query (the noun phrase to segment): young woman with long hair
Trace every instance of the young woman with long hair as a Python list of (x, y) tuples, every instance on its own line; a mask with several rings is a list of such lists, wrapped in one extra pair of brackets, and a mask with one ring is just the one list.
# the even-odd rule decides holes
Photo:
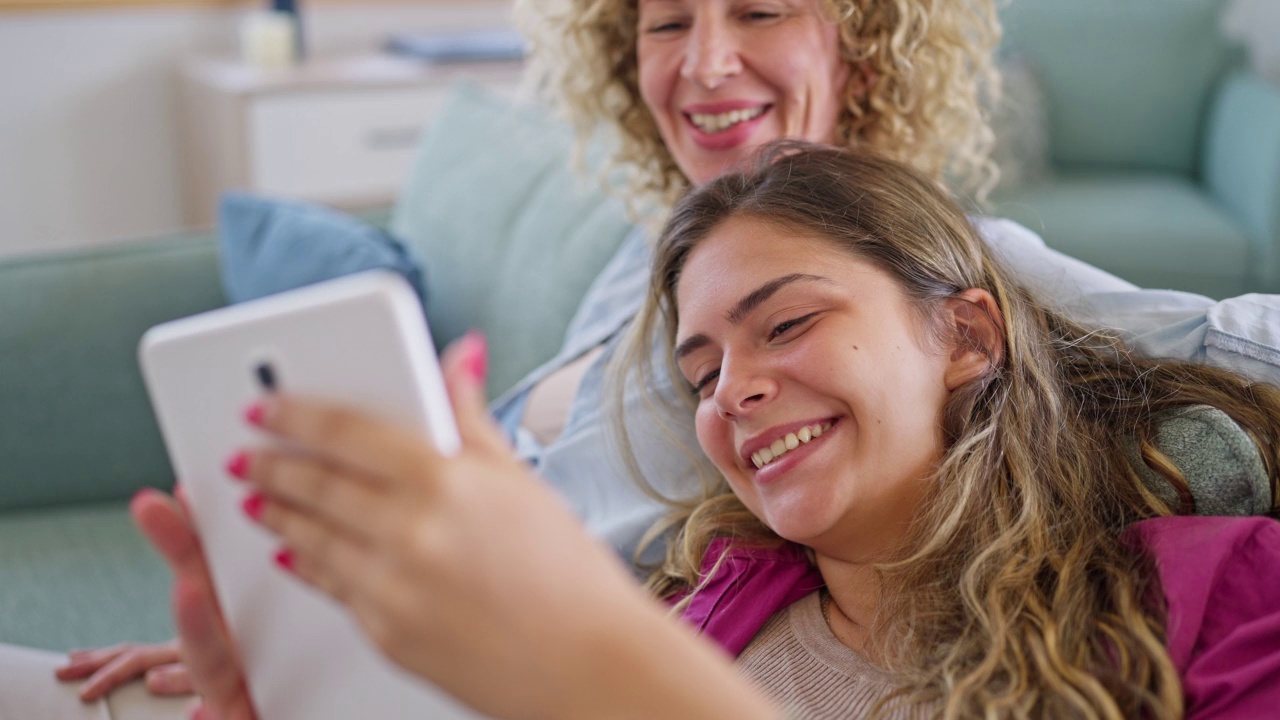
[[(461, 455), (443, 458), (409, 431), (308, 399), (276, 397), (253, 413), (265, 429), (315, 454), (252, 452), (245, 476), (263, 500), (260, 522), (282, 538), (291, 572), (345, 604), (391, 658), (484, 712), (503, 717), (943, 717), (1254, 717), (1280, 703), (1280, 525), (1272, 518), (1177, 517), (1169, 500), (1187, 495), (1183, 468), (1154, 441), (1155, 424), (1172, 413), (1208, 412), (1245, 435), (1265, 480), (1258, 494), (1273, 516), (1280, 473), (1280, 389), (1222, 371), (1141, 357), (1113, 335), (1081, 327), (1045, 305), (1008, 275), (960, 210), (932, 180), (897, 163), (871, 154), (794, 143), (773, 149), (755, 167), (710, 181), (679, 204), (659, 241), (648, 302), (630, 336), (637, 369), (618, 380), (645, 378), (653, 330), (664, 329), (658, 356), (670, 359), (690, 401), (665, 411), (694, 419), (692, 441), (710, 464), (701, 497), (676, 500), (666, 558), (643, 592), (606, 548), (591, 538), (545, 485), (514, 459), (482, 402), (483, 343), (471, 336), (446, 357), (446, 370), (464, 439)], [(710, 638), (737, 660), (736, 670), (711, 650)], [(684, 618), (683, 629), (654, 595)], [(1139, 468), (1125, 448), (1140, 446)]]
[[(1148, 359), (1134, 353), (1114, 334), (1081, 327), (1035, 298), (991, 255), (959, 209), (927, 178), (872, 154), (783, 145), (764, 157), (754, 171), (718, 178), (678, 206), (659, 244), (649, 300), (635, 333), (639, 373), (650, 357), (672, 358), (691, 385), (698, 439), (714, 465), (702, 497), (677, 503), (667, 560), (649, 581), (651, 589), (690, 607), (736, 548), (774, 546), (786, 540), (808, 546), (834, 605), (832, 629), (849, 628), (865, 654), (893, 671), (903, 686), (889, 697), (935, 705), (942, 716), (1179, 717), (1184, 709), (1179, 676), (1165, 643), (1170, 631), (1149, 542), (1202, 521), (1168, 517), (1184, 509), (1160, 496), (1189, 499), (1184, 473), (1153, 443), (1159, 420), (1192, 407), (1217, 409), (1243, 427), (1256, 444), (1274, 499), (1280, 472), (1280, 389), (1200, 365)], [(1127, 449), (1133, 441), (1169, 491), (1144, 483)], [(755, 297), (753, 310), (733, 316), (727, 301)], [(917, 370), (932, 359), (944, 367), (932, 383)], [(668, 343), (656, 356), (647, 341), (665, 327)], [(1256, 531), (1275, 540), (1274, 522), (1240, 520), (1236, 524), (1264, 523)], [(1197, 561), (1165, 552), (1159, 559), (1170, 565)], [(895, 322), (904, 335), (877, 335), (883, 324)], [(791, 438), (796, 425), (821, 437)], [(919, 356), (901, 350), (914, 335)], [(768, 290), (767, 300), (748, 292), (757, 286)], [(876, 296), (899, 295), (897, 307)]]

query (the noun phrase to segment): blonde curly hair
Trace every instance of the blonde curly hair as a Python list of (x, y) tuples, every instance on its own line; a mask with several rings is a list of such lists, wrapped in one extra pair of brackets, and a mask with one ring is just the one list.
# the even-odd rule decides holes
[[(999, 173), (989, 156), (995, 141), (985, 107), (994, 107), (1001, 88), (993, 57), (1001, 35), (995, 0), (817, 0), (839, 28), (843, 57), (860, 71), (850, 74), (837, 127), (838, 143), (848, 146), (869, 145), (882, 154), (908, 164), (959, 193), (981, 200), (995, 183)], [(515, 0), (515, 21), (531, 42), (530, 79), (546, 100), (570, 122), (578, 139), (576, 156), (580, 162), (588, 145), (600, 140), (609, 151), (600, 169), (607, 188), (621, 195), (636, 217), (662, 216), (689, 184), (660, 137), (657, 126), (639, 93), (637, 0)]]

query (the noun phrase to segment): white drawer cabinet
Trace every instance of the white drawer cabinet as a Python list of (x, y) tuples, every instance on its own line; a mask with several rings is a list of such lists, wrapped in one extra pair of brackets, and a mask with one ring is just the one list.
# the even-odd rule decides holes
[(351, 209), (390, 203), (406, 178), (421, 132), (445, 100), (451, 82), (464, 76), (486, 84), (503, 94), (515, 94), (521, 66), (511, 63), (430, 66), (379, 56), (328, 61), (279, 72), (254, 71), (230, 62), (201, 62), (190, 65), (183, 77), (185, 213), (189, 222), (205, 226), (213, 222), (217, 198), (226, 189), (242, 189), (274, 196), (317, 201)]

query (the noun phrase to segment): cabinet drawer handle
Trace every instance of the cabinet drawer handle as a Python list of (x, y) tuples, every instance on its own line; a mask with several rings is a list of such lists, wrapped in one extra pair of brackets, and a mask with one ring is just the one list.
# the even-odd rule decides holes
[(376, 151), (389, 151), (409, 149), (417, 145), (421, 132), (421, 127), (417, 126), (389, 128), (378, 128), (366, 133), (365, 145), (368, 149)]

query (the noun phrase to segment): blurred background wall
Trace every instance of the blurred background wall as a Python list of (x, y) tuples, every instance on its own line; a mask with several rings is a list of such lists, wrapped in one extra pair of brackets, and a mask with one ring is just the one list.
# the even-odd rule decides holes
[[(167, 8), (130, 7), (96, 10), (0, 11), (0, 255), (85, 245), (170, 231), (181, 227), (180, 159), (175, 151), (178, 142), (180, 66), (184, 59), (196, 55), (230, 56), (236, 52), (237, 25), (244, 9), (219, 7)], [(305, 3), (306, 42), (314, 54), (332, 54), (377, 48), (389, 32), (437, 28), (485, 28), (510, 24), (507, 0), (428, 0), (392, 2), (352, 1)]]
[[(179, 66), (191, 55), (233, 55), (237, 26), (243, 10), (215, 7), (185, 9), (144, 7), (102, 10), (0, 11), (0, 256), (80, 246), (171, 231), (181, 226), (180, 159), (177, 152)], [(488, 28), (508, 23), (508, 0), (421, 0), (417, 2), (356, 1), (306, 3), (306, 32), (309, 49), (317, 55), (376, 48), (388, 32), (407, 29)], [(1228, 33), (1250, 45), (1255, 65), (1280, 84), (1280, 0), (1233, 0), (1222, 20)]]

